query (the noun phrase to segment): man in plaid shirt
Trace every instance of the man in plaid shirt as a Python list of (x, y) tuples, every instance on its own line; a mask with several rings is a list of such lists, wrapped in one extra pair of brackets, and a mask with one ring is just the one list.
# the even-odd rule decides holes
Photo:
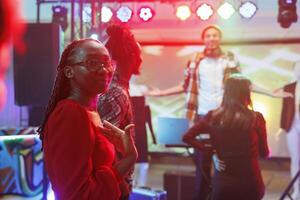
[[(133, 124), (133, 115), (129, 92), (129, 80), (133, 74), (139, 74), (142, 60), (141, 55), (141, 50), (140, 46), (136, 41), (133, 35), (129, 29), (123, 25), (115, 24), (111, 24), (106, 31), (109, 37), (106, 47), (110, 53), (113, 60), (116, 61), (116, 70), (109, 88), (107, 92), (99, 97), (98, 104), (98, 111), (102, 120), (106, 120), (123, 130), (129, 124)], [(122, 194), (120, 200), (128, 200), (132, 188), (133, 178), (133, 167), (128, 173), (124, 180), (120, 185), (120, 189)], [(133, 138), (135, 134), (133, 128), (131, 132)], [(117, 156), (119, 159), (122, 155), (117, 152)]]
[[(222, 36), (221, 30), (217, 26), (211, 25), (204, 29), (201, 35), (201, 38), (205, 46), (204, 51), (197, 54), (194, 60), (190, 60), (185, 70), (185, 80), (180, 84), (174, 87), (162, 91), (158, 89), (147, 92), (146, 95), (151, 96), (165, 96), (186, 92), (186, 118), (192, 121), (200, 119), (206, 115), (211, 110), (215, 109), (220, 106), (223, 96), (223, 83), (230, 74), (235, 73), (240, 73), (240, 68), (239, 63), (232, 52), (226, 52), (222, 51), (220, 44)], [(196, 189), (194, 197), (194, 200), (206, 200), (210, 192), (210, 187), (212, 154), (213, 154), (209, 144), (209, 135), (203, 135), (200, 139), (206, 141), (208, 149), (201, 151), (195, 148), (194, 159), (196, 166)], [(283, 97), (281, 94), (273, 93), (253, 85), (253, 90), (273, 97)], [(223, 162), (215, 158), (214, 162), (217, 169), (221, 169), (219, 167)]]
[[(148, 96), (162, 96), (176, 94), (184, 92), (186, 93), (186, 118), (192, 121), (198, 120), (208, 113), (209, 111), (218, 107), (221, 103), (223, 95), (223, 81), (231, 72), (240, 72), (239, 63), (231, 52), (223, 52), (220, 47), (222, 32), (217, 26), (208, 26), (203, 31), (201, 36), (206, 50), (197, 54), (194, 60), (189, 61), (185, 71), (185, 78), (184, 82), (174, 87), (162, 91), (160, 90), (155, 90), (148, 92)], [(211, 175), (210, 173), (212, 158), (212, 153), (209, 147), (206, 151), (201, 151), (196, 148), (194, 156), (196, 167), (196, 189), (194, 197), (195, 200), (206, 200), (210, 190), (210, 179)], [(209, 135), (203, 138), (203, 140), (208, 140)]]

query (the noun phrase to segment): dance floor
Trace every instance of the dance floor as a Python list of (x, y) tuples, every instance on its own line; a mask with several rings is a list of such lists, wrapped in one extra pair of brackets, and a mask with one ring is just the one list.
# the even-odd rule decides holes
[[(262, 170), (263, 179), (266, 187), (266, 192), (263, 200), (275, 200), (279, 199), (283, 191), (289, 183), (290, 179), (289, 172), (289, 159), (277, 159), (273, 158), (275, 159), (261, 160), (260, 162)], [(189, 157), (182, 157), (171, 155), (159, 155), (155, 154), (151, 156), (150, 162), (148, 179), (147, 186), (158, 189), (163, 189), (163, 183), (164, 173), (169, 171), (188, 172), (194, 172), (194, 167), (192, 162)]]

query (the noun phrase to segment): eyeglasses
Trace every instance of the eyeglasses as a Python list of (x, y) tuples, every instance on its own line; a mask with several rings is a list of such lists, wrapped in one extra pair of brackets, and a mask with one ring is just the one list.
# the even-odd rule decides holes
[(80, 65), (85, 66), (89, 72), (95, 72), (101, 70), (107, 70), (109, 72), (114, 72), (116, 67), (116, 62), (114, 60), (110, 60), (104, 61), (97, 59), (88, 59), (88, 60), (76, 63), (71, 64), (71, 66)]

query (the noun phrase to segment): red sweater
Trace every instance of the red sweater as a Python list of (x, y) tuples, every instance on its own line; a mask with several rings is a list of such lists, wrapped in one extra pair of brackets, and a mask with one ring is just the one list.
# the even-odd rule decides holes
[(112, 166), (115, 156), (114, 146), (101, 133), (99, 128), (100, 120), (99, 115), (95, 112), (89, 111), (74, 100), (66, 99), (59, 102), (52, 114), (51, 114), (45, 127), (44, 136), (44, 158), (47, 171), (54, 191), (56, 196), (59, 200), (72, 199), (87, 200), (117, 200), (120, 195), (118, 184), (121, 178), (117, 171)]

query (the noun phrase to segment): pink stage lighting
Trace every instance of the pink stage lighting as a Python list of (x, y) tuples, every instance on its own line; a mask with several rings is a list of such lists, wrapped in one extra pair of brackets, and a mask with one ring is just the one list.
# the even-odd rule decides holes
[(138, 12), (138, 14), (139, 18), (146, 22), (151, 20), (152, 19), (154, 15), (154, 11), (151, 7), (145, 6), (144, 6), (140, 8)]

